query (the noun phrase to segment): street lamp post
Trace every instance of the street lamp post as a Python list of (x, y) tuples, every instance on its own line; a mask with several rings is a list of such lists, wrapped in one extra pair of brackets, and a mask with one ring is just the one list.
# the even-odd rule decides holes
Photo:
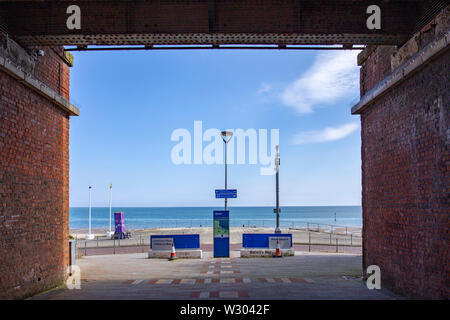
[[(221, 134), (223, 140), (225, 144), (225, 190), (227, 190), (227, 145), (230, 140), (231, 140), (233, 133), (234, 132), (228, 131), (222, 131)], [(225, 196), (225, 210), (227, 210), (227, 199)]]
[(281, 233), (281, 230), (279, 226), (279, 215), (280, 211), (279, 200), (279, 170), (280, 160), (279, 147), (277, 144), (276, 149), (275, 167), (276, 175), (276, 210), (275, 208), (276, 214), (276, 224), (275, 233)]

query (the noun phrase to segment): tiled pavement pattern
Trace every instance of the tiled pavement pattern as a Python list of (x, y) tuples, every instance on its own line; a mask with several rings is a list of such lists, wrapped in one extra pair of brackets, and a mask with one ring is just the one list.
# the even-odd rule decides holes
[(361, 270), (361, 255), (314, 253), (316, 254), (296, 253), (296, 256), (279, 259), (265, 258), (238, 258), (233, 253), (232, 258), (214, 259), (210, 255), (200, 259), (170, 261), (157, 259), (146, 259), (144, 254), (130, 254), (86, 257), (77, 261), (82, 273), (81, 290), (57, 289), (32, 297), (36, 299), (236, 299), (396, 299), (401, 298), (385, 290), (368, 290), (360, 278)]
[(253, 279), (249, 278), (207, 278), (167, 279), (156, 279), (146, 280), (142, 279), (138, 280), (127, 280), (123, 282), (123, 284), (130, 285), (136, 285), (143, 284), (141, 285), (160, 284), (169, 284), (173, 285), (184, 284), (205, 284), (218, 283), (222, 284), (229, 283), (251, 283), (256, 281), (266, 283), (301, 283), (299, 282), (308, 283), (314, 283), (314, 281), (309, 279), (299, 278), (269, 278), (257, 278)]

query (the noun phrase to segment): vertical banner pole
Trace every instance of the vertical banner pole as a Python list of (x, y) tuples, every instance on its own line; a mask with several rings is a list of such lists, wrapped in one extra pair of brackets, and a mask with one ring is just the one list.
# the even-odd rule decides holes
[(92, 197), (91, 193), (92, 191), (92, 187), (93, 186), (89, 185), (89, 229), (88, 233), (85, 238), (87, 240), (93, 240), (94, 238), (93, 234), (92, 236), (91, 225), (91, 217)]
[(91, 234), (91, 188), (93, 187), (89, 186), (89, 234)]
[(111, 218), (112, 202), (112, 184), (110, 184), (110, 193), (109, 210), (109, 231), (111, 234)]

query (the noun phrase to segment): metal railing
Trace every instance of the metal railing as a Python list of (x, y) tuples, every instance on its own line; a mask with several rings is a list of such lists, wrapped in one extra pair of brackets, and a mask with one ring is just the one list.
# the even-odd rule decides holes
[[(354, 247), (361, 248), (362, 244), (362, 240), (360, 232), (349, 231), (349, 227), (312, 223), (306, 221), (306, 228), (289, 228), (288, 232), (293, 233), (293, 242), (294, 246), (304, 246), (299, 249), (306, 251), (315, 251), (342, 252), (342, 248), (350, 248)], [(131, 231), (131, 237), (126, 239), (110, 239), (105, 235), (97, 236), (92, 240), (79, 239), (77, 235), (74, 237), (77, 256), (86, 255), (105, 254), (128, 253), (147, 252), (150, 246), (150, 235), (163, 234), (165, 230), (154, 230), (135, 230)], [(187, 233), (192, 232), (189, 228), (182, 227), (173, 233)], [(243, 239), (239, 231), (233, 239)], [(253, 230), (244, 229), (241, 233), (252, 232)], [(211, 239), (208, 239), (206, 245), (211, 245)], [(239, 242), (232, 242), (233, 245), (239, 245)], [(230, 231), (234, 232), (232, 226)], [(343, 252), (350, 251), (345, 249)], [(254, 231), (259, 232), (256, 228)]]
[[(214, 225), (212, 219), (167, 219), (156, 222), (140, 224), (137, 227), (132, 224), (126, 223), (126, 229), (129, 231), (145, 231), (152, 232), (158, 229), (166, 229), (193, 228), (208, 227), (210, 228)], [(335, 234), (356, 235), (361, 235), (361, 228), (357, 227), (320, 223), (296, 220), (280, 220), (280, 228), (289, 230), (296, 229), (305, 229), (309, 231), (322, 232)], [(230, 221), (230, 228), (236, 227), (253, 228), (275, 228), (275, 224), (274, 219), (234, 219)], [(96, 228), (99, 232), (97, 233), (106, 233), (106, 228)]]

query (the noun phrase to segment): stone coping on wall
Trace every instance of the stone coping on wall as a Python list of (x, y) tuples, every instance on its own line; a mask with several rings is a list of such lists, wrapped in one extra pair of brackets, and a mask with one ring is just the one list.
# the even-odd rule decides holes
[(360, 114), (374, 102), (393, 88), (401, 83), (416, 72), (418, 71), (431, 61), (448, 50), (450, 42), (450, 30), (439, 39), (437, 39), (429, 44), (412, 57), (405, 63), (399, 67), (387, 77), (363, 96), (359, 102), (351, 109), (351, 114)]
[(80, 113), (79, 109), (74, 106), (66, 99), (47, 86), (46, 85), (29, 74), (23, 71), (8, 59), (0, 55), (0, 69), (15, 78), (22, 83), (46, 98), (59, 107), (65, 111), (71, 116), (78, 116)]

